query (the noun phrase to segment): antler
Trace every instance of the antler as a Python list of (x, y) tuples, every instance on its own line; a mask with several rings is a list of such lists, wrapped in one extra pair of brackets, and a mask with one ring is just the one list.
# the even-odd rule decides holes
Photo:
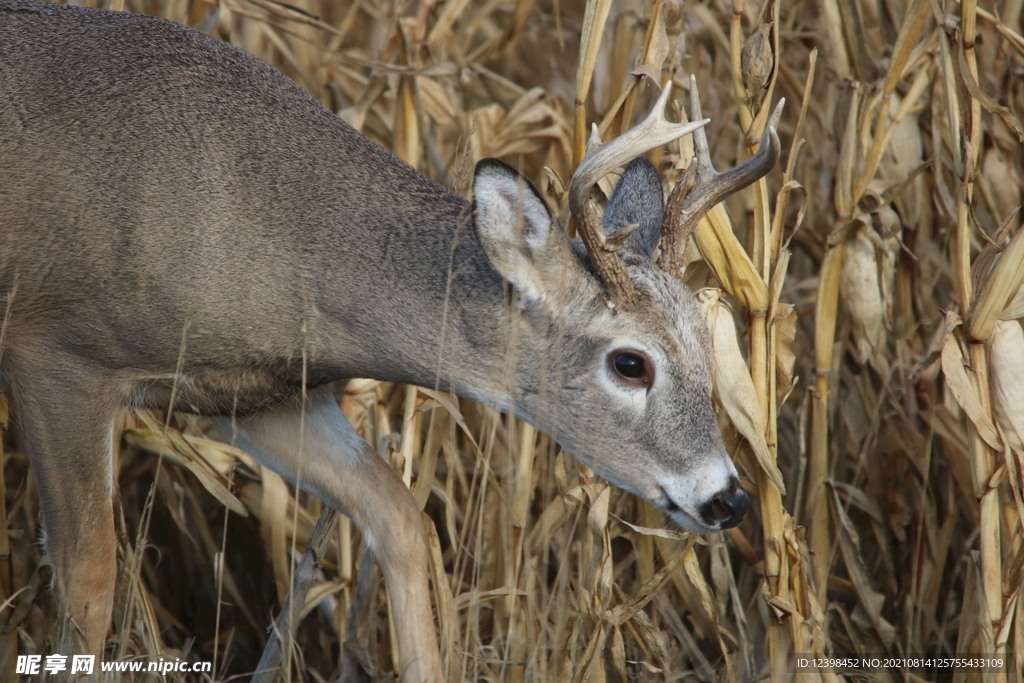
[(597, 209), (590, 199), (590, 190), (603, 176), (637, 156), (704, 126), (708, 121), (693, 117), (693, 122), (685, 124), (671, 123), (664, 116), (671, 89), (669, 82), (649, 115), (642, 123), (607, 144), (601, 143), (597, 127), (593, 127), (586, 154), (572, 178), (569, 190), (570, 211), (582, 240), (599, 275), (609, 292), (609, 306), (623, 307), (636, 300), (636, 293), (623, 263), (616, 252), (636, 226), (627, 226), (610, 235), (605, 235)]
[[(699, 221), (716, 205), (732, 194), (750, 185), (768, 173), (780, 156), (780, 145), (777, 128), (785, 100), (781, 99), (769, 120), (758, 152), (745, 162), (730, 171), (719, 173), (713, 168), (705, 130), (694, 131), (694, 159), (670, 195), (662, 223), (661, 252), (658, 265), (667, 272), (677, 274), (684, 264), (683, 258), (688, 240)], [(696, 120), (702, 117), (695, 79), (691, 75), (691, 118)]]

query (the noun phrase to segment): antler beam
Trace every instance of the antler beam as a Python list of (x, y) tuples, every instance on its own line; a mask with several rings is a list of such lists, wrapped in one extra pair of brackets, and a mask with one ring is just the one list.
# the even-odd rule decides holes
[[(591, 189), (603, 176), (639, 155), (682, 136), (698, 130), (709, 121), (694, 117), (691, 123), (683, 124), (668, 122), (665, 112), (671, 89), (669, 81), (649, 116), (640, 124), (609, 143), (601, 143), (597, 127), (593, 127), (586, 154), (571, 180), (569, 191), (570, 210), (580, 236), (600, 277), (608, 289), (610, 306), (623, 308), (636, 300), (636, 294), (623, 262), (616, 252), (626, 234), (605, 236), (598, 211), (590, 197)], [(625, 229), (632, 231), (634, 225)]]
[[(768, 173), (780, 157), (780, 145), (777, 128), (785, 100), (781, 99), (769, 120), (758, 153), (732, 170), (720, 173), (713, 168), (705, 130), (699, 129), (693, 133), (694, 159), (670, 195), (663, 219), (661, 249), (658, 265), (667, 272), (677, 274), (684, 264), (683, 259), (688, 240), (700, 220), (716, 205), (732, 194), (750, 185)], [(702, 115), (695, 79), (691, 76), (691, 119), (701, 120)]]

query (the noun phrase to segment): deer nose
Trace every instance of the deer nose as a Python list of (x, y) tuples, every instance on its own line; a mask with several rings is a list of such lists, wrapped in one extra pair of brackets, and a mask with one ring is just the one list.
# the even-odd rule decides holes
[(699, 511), (701, 515), (707, 523), (720, 529), (735, 527), (741, 522), (750, 505), (750, 498), (737, 479), (732, 477), (728, 488), (714, 495), (711, 500), (703, 505)]

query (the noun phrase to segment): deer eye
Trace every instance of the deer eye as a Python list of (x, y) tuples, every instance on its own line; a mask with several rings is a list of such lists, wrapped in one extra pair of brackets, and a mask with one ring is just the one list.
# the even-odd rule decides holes
[(653, 382), (653, 367), (646, 355), (633, 351), (617, 351), (609, 356), (610, 365), (617, 376), (631, 386), (649, 388)]

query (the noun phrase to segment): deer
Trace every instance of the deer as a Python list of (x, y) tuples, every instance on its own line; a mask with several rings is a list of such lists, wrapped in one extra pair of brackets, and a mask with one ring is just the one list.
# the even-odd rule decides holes
[[(569, 209), (580, 238), (569, 238), (538, 189), (514, 168), (491, 158), (476, 164), (470, 202), (415, 170), (348, 125), (283, 74), (237, 47), (172, 22), (146, 16), (20, 0), (0, 0), (0, 289), (7, 298), (0, 341), (0, 377), (11, 408), (13, 439), (28, 459), (40, 501), (45, 547), (53, 562), (53, 591), (73, 627), (72, 648), (102, 654), (111, 620), (116, 570), (112, 458), (116, 418), (130, 409), (148, 409), (201, 414), (260, 463), (292, 481), (354, 520), (383, 573), (390, 597), (403, 682), (442, 681), (443, 675), (428, 588), (426, 535), (416, 503), (401, 479), (349, 423), (331, 392), (332, 383), (358, 377), (437, 388), (513, 413), (537, 427), (605, 479), (651, 503), (684, 529), (704, 533), (737, 526), (751, 504), (720, 435), (712, 405), (711, 342), (694, 296), (678, 278), (685, 243), (711, 207), (768, 173), (779, 156), (777, 109), (754, 157), (720, 175), (712, 167), (695, 85), (691, 82), (691, 124), (669, 122), (669, 82), (645, 122), (606, 144), (595, 131), (569, 186)], [(659, 172), (642, 154), (692, 132), (696, 157), (666, 201)], [(594, 187), (601, 178), (625, 166), (602, 215)]]

